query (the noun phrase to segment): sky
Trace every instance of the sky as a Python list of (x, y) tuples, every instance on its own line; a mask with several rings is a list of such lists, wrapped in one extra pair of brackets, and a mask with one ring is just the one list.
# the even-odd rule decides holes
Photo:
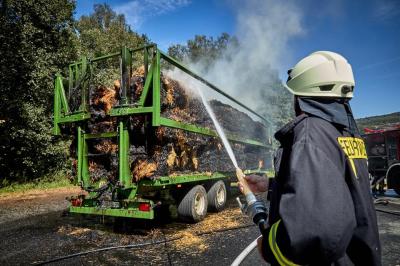
[[(283, 51), (279, 51), (279, 62), (272, 66), (279, 72), (279, 76), (286, 81), (286, 71), (292, 67), (302, 58), (317, 50), (325, 50), (332, 51), (342, 54), (352, 66), (356, 82), (355, 95), (351, 103), (355, 117), (359, 118), (369, 116), (385, 114), (400, 111), (400, 88), (398, 80), (400, 79), (400, 0), (394, 0), (310, 0), (294, 1), (264, 0), (266, 4), (254, 5), (266, 9), (272, 2), (271, 6), (284, 5), (287, 1), (291, 6), (282, 6), (279, 12), (285, 12), (285, 8), (290, 8), (290, 12), (295, 12), (300, 21), (300, 30), (288, 37)], [(157, 43), (159, 48), (166, 51), (170, 45), (179, 43), (184, 44), (196, 35), (219, 36), (223, 31), (235, 36), (240, 30), (243, 18), (239, 19), (241, 7), (246, 0), (105, 0), (101, 1), (93, 0), (78, 0), (75, 15), (77, 19), (82, 15), (90, 14), (93, 10), (93, 5), (97, 3), (107, 3), (116, 11), (125, 15), (133, 30), (147, 35), (151, 41)], [(256, 3), (263, 0), (251, 0)]]

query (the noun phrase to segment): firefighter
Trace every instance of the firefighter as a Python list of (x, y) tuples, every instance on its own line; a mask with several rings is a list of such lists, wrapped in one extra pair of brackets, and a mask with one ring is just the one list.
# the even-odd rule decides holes
[[(266, 261), (274, 265), (381, 265), (381, 252), (375, 211), (370, 191), (365, 145), (357, 129), (349, 103), (352, 97), (355, 84), (351, 67), (347, 60), (337, 53), (325, 51), (318, 51), (302, 59), (288, 73), (288, 79), (285, 86), (294, 96), (296, 118), (275, 133), (275, 137), (281, 144), (275, 155), (275, 177), (270, 185), (271, 196), (269, 226), (258, 241), (261, 254)], [(246, 176), (247, 181), (254, 193), (265, 192), (268, 186), (267, 182), (259, 176)]]

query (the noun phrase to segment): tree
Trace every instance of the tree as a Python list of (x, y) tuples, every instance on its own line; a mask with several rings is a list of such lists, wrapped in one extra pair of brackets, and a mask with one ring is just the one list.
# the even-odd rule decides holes
[[(49, 173), (55, 169), (64, 165), (67, 150), (65, 142), (55, 140), (51, 134), (52, 127), (53, 83), (55, 74), (62, 71), (71, 62), (76, 60), (81, 56), (94, 57), (117, 51), (123, 46), (132, 48), (148, 43), (148, 38), (144, 35), (140, 35), (135, 32), (127, 25), (124, 15), (115, 13), (107, 4), (94, 5), (94, 12), (88, 16), (82, 16), (78, 21), (74, 21), (73, 14), (75, 7), (75, 0), (5, 0), (0, 3), (0, 48), (1, 52), (0, 63), (0, 86), (2, 98), (0, 102), (0, 187), (4, 180), (21, 181), (35, 178)], [(119, 62), (108, 61), (97, 65), (94, 81), (105, 84), (119, 78)], [(141, 55), (135, 55), (137, 60)]]
[[(93, 13), (87, 16), (83, 16), (77, 21), (75, 25), (79, 38), (79, 55), (92, 58), (103, 55), (115, 52), (124, 46), (131, 48), (136, 48), (149, 42), (147, 35), (140, 35), (132, 30), (127, 23), (123, 14), (118, 14), (112, 10), (110, 6), (106, 4), (95, 4)], [(94, 83), (110, 86), (114, 80), (119, 79), (119, 60), (113, 59), (95, 65), (94, 74)], [(139, 66), (143, 61), (143, 55), (136, 53), (134, 56), (134, 66)]]
[(199, 63), (205, 66), (209, 65), (227, 55), (227, 49), (233, 49), (238, 46), (238, 42), (236, 38), (231, 36), (227, 33), (223, 33), (216, 38), (212, 37), (208, 37), (204, 35), (196, 35), (193, 40), (188, 40), (186, 45), (177, 44), (173, 45), (168, 48), (168, 54), (176, 58), (181, 61), (188, 63)]
[(5, 0), (0, 3), (0, 85), (2, 98), (0, 104), (0, 185), (6, 179), (17, 180), (25, 180), (38, 177), (59, 166), (64, 160), (64, 146), (62, 142), (53, 140), (51, 133), (52, 126), (51, 119), (54, 75), (75, 58), (76, 54), (73, 26), (73, 11), (76, 4), (71, 0), (43, 0), (39, 1), (27, 0)]
[(80, 49), (78, 54), (86, 56), (94, 57), (114, 52), (124, 46), (131, 48), (135, 48), (148, 42), (148, 38), (144, 35), (140, 35), (132, 30), (126, 22), (125, 16), (122, 14), (118, 14), (112, 10), (110, 6), (106, 4), (95, 4), (93, 13), (87, 16), (81, 16), (75, 25), (79, 36)]

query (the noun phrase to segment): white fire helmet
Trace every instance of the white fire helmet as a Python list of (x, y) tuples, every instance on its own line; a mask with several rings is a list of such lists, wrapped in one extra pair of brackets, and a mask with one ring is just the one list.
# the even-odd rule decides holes
[(289, 77), (285, 86), (292, 94), (300, 96), (319, 97), (342, 98), (352, 98), (355, 83), (351, 66), (344, 57), (336, 53), (327, 51), (317, 51), (304, 58), (300, 61), (291, 69), (288, 72)]

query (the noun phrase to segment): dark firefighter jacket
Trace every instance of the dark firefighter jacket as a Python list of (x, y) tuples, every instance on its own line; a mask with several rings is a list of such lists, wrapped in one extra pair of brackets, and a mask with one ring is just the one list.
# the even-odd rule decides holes
[(281, 145), (275, 156), (275, 166), (276, 176), (272, 183), (269, 227), (264, 233), (262, 248), (264, 258), (273, 265), (381, 265), (380, 248), (376, 217), (370, 190), (365, 146), (356, 129), (349, 104), (342, 100), (316, 100), (299, 98), (300, 109), (306, 114), (301, 114), (274, 135)]

